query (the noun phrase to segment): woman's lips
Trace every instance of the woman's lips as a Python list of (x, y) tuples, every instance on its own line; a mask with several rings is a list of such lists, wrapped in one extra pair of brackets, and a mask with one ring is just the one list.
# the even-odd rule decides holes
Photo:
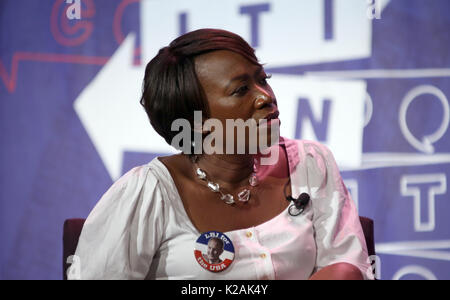
[[(259, 120), (258, 125), (258, 126), (264, 124), (264, 123), (271, 126), (272, 122), (276, 121), (280, 122), (279, 118), (278, 120), (279, 112), (278, 110), (269, 114), (264, 118)], [(265, 122), (263, 121), (264, 119), (265, 121)]]
[(278, 119), (279, 113), (279, 112), (277, 109), (276, 111), (267, 115), (264, 119), (267, 119), (265, 120), (269, 121), (273, 119)]

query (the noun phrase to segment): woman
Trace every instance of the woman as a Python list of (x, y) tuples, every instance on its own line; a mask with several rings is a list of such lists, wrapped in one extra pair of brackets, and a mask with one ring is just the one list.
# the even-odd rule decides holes
[[(134, 168), (112, 185), (87, 218), (75, 253), (79, 258), (81, 279), (361, 279), (370, 277), (366, 246), (357, 212), (344, 185), (332, 155), (327, 148), (316, 142), (290, 140), (281, 138), (279, 142), (272, 138), (277, 130), (278, 111), (275, 95), (266, 80), (268, 76), (254, 54), (254, 50), (239, 36), (223, 30), (203, 29), (182, 35), (160, 51), (147, 65), (141, 101), (153, 127), (171, 145), (178, 132), (171, 129), (175, 120), (186, 119), (192, 127), (191, 144), (196, 154), (181, 154), (156, 158), (146, 165)], [(225, 125), (227, 120), (251, 120), (259, 124), (257, 143), (267, 139), (272, 153), (277, 153), (275, 163), (267, 165), (261, 164), (263, 154), (251, 152), (250, 130), (246, 130), (245, 151), (240, 154), (198, 152), (199, 140), (203, 146), (214, 129), (201, 126), (211, 119), (217, 120), (224, 125), (215, 131), (224, 141), (208, 140), (213, 147), (225, 150), (228, 144), (235, 150), (243, 137), (235, 134), (232, 138)], [(211, 265), (201, 259), (201, 252), (205, 253), (208, 238), (220, 238), (226, 243), (223, 258), (226, 263)], [(194, 111), (202, 111), (201, 125), (194, 118)], [(286, 200), (297, 199), (302, 192), (305, 202), (294, 201), (295, 205)], [(263, 127), (268, 130), (264, 137)]]

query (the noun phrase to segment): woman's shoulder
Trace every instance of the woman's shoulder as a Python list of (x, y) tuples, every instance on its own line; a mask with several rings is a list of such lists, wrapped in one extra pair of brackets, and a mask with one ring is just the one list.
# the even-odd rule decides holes
[(323, 161), (333, 159), (332, 153), (328, 147), (320, 142), (311, 140), (295, 139), (291, 139), (283, 137), (280, 140), (280, 144), (284, 145), (289, 159), (291, 164), (297, 164), (301, 162), (304, 162), (308, 159), (312, 159), (318, 161)]
[(280, 144), (282, 144), (286, 146), (286, 147), (290, 147), (294, 146), (303, 148), (305, 151), (310, 152), (316, 151), (323, 152), (328, 152), (330, 151), (328, 147), (324, 144), (318, 141), (302, 139), (292, 139), (284, 137), (280, 137)]
[(132, 168), (125, 173), (118, 179), (113, 183), (110, 189), (113, 189), (117, 191), (123, 191), (127, 189), (131, 189), (141, 187), (147, 185), (158, 185), (159, 178), (156, 171), (157, 169), (156, 158), (148, 163), (143, 165), (139, 165)]
[(114, 182), (97, 203), (85, 221), (77, 247), (76, 254), (82, 261), (82, 278), (144, 278), (156, 248), (164, 236), (167, 217), (164, 200), (164, 193), (160, 187), (160, 180), (157, 174), (157, 161), (152, 161), (144, 165), (137, 166), (131, 169)]
[(139, 206), (143, 201), (147, 202), (149, 198), (153, 201), (157, 200), (159, 194), (161, 195), (162, 186), (165, 180), (164, 173), (157, 158), (155, 158), (146, 164), (136, 166), (130, 169), (114, 182), (102, 196), (95, 206), (93, 211), (106, 210), (110, 211), (117, 208), (123, 211), (124, 207), (133, 210), (133, 207)]
[(85, 224), (89, 225), (86, 234), (90, 235), (89, 231), (94, 233), (107, 224), (117, 224), (112, 226), (118, 230), (126, 230), (118, 228), (119, 224), (125, 225), (131, 220), (137, 220), (144, 216), (153, 216), (141, 224), (150, 224), (161, 221), (160, 218), (164, 216), (165, 206), (164, 200), (165, 190), (162, 186), (162, 181), (164, 180), (160, 174), (158, 163), (155, 158), (147, 164), (134, 167), (128, 171), (112, 184), (99, 200), (89, 214)]
[(149, 184), (157, 186), (165, 185), (166, 183), (170, 181), (169, 177), (170, 173), (169, 171), (172, 167), (179, 160), (178, 155), (170, 155), (168, 156), (159, 156), (154, 158), (149, 162), (145, 164), (136, 166), (131, 169), (124, 174), (113, 184), (121, 187), (129, 185), (140, 184)]

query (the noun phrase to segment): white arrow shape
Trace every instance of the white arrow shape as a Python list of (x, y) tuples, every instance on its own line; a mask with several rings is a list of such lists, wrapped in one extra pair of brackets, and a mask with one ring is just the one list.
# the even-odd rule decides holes
[(434, 241), (412, 241), (400, 242), (382, 243), (378, 243), (375, 245), (377, 254), (385, 254), (407, 256), (424, 258), (428, 259), (432, 259), (450, 261), (450, 252), (446, 251), (440, 251), (443, 249), (450, 249), (450, 240), (436, 240)]
[(385, 11), (384, 10), (391, 0), (377, 0), (381, 3), (380, 4), (381, 11)]
[[(121, 174), (124, 151), (150, 152), (157, 153), (175, 153), (174, 149), (168, 145), (151, 127), (144, 111), (139, 102), (145, 66), (136, 67), (132, 65), (135, 35), (130, 33), (108, 62), (78, 97), (74, 103), (74, 108), (103, 162), (112, 179), (116, 180)], [(161, 47), (169, 42), (160, 43), (148, 38), (154, 36), (162, 36), (167, 40), (167, 34), (172, 33), (174, 39), (177, 35), (169, 29), (174, 27), (169, 25), (164, 33), (159, 30), (155, 32), (148, 32), (148, 28), (161, 28), (160, 24), (156, 26), (145, 26), (145, 21), (154, 20), (150, 15), (155, 13), (153, 5), (160, 5), (160, 2), (144, 1), (141, 7), (142, 20), (141, 29), (143, 45), (143, 58), (149, 58), (155, 55), (153, 47)], [(380, 0), (382, 11), (391, 0)], [(214, 26), (204, 24), (200, 27), (223, 27), (220, 22)], [(198, 6), (203, 10), (205, 6), (199, 2)], [(161, 5), (156, 14), (161, 14)], [(228, 28), (233, 31), (238, 28)], [(218, 21), (214, 19), (213, 23)], [(160, 22), (160, 18), (156, 18)]]
[(171, 153), (175, 151), (152, 129), (145, 112), (139, 101), (141, 94), (141, 88), (145, 69), (145, 65), (135, 67), (132, 63), (133, 59), (135, 35), (130, 33), (104, 67), (82, 92), (74, 103), (74, 108), (103, 162), (113, 181), (117, 180), (121, 175), (124, 151), (163, 153)]

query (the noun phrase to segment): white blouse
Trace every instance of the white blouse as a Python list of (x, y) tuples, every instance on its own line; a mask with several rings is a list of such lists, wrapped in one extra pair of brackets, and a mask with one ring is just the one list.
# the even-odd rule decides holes
[(223, 272), (213, 273), (201, 267), (194, 257), (194, 247), (200, 234), (189, 219), (170, 173), (163, 163), (156, 158), (146, 165), (134, 168), (120, 178), (103, 196), (89, 215), (84, 225), (75, 254), (77, 265), (73, 264), (68, 274), (68, 279), (264, 279), (308, 279), (312, 274), (325, 266), (340, 262), (347, 262), (359, 268), (366, 279), (372, 279), (366, 246), (357, 211), (343, 182), (331, 152), (318, 142), (283, 139), (290, 167), (292, 196), (297, 197), (305, 191), (312, 197), (304, 212), (297, 216), (290, 216), (287, 208), (275, 217), (259, 225), (249, 228), (225, 232), (234, 245), (235, 255), (233, 263)]

